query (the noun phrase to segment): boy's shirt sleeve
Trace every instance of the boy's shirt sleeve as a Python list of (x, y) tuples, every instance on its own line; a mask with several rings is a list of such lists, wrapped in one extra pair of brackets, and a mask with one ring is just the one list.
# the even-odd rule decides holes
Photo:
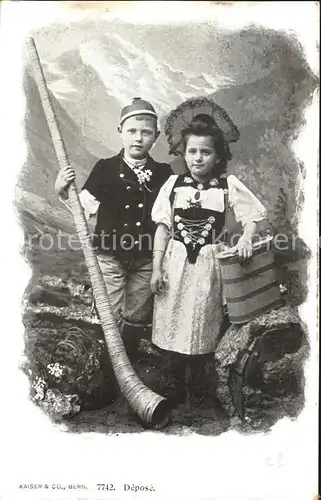
[[(89, 218), (97, 213), (100, 203), (97, 199), (92, 196), (87, 190), (82, 190), (79, 194), (79, 196), (80, 202), (84, 210), (86, 219), (88, 220)], [(70, 200), (65, 200), (60, 197), (59, 196), (60, 201), (67, 207), (69, 211), (71, 211)]]
[(100, 203), (90, 192), (85, 189), (83, 189), (79, 195), (80, 200), (81, 204), (84, 209), (86, 218), (88, 218), (96, 214), (98, 210)]
[[(96, 214), (98, 210), (100, 203), (99, 199), (100, 197), (101, 173), (102, 166), (102, 162), (100, 159), (93, 168), (82, 189), (79, 195), (80, 201), (85, 213), (86, 219)], [(60, 198), (60, 199), (69, 210), (71, 209), (69, 200), (64, 200)]]

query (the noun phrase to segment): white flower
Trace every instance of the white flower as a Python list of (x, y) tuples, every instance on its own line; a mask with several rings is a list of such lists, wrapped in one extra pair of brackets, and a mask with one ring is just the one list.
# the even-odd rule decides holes
[(45, 395), (45, 391), (46, 385), (45, 381), (41, 378), (37, 376), (35, 381), (32, 384), (32, 386), (35, 390), (35, 394), (33, 397), (34, 400), (40, 400), (44, 399)]
[(188, 184), (193, 183), (193, 182), (192, 178), (188, 177), (184, 177), (184, 182)]
[(58, 380), (60, 379), (64, 372), (64, 367), (62, 366), (58, 363), (52, 363), (47, 365), (48, 372), (55, 378)]
[(213, 179), (211, 179), (209, 183), (210, 185), (214, 187), (218, 185), (219, 183), (217, 179), (215, 178)]
[(150, 181), (152, 175), (152, 171), (149, 169), (143, 170), (145, 169), (133, 169), (136, 175), (137, 175), (138, 181), (141, 184), (143, 184)]

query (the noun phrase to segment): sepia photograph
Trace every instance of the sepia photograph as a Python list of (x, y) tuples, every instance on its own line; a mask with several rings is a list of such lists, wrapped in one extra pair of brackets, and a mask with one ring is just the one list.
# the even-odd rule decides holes
[[(23, 352), (19, 368), (25, 379), (29, 401), (54, 425), (71, 434), (128, 435), (150, 432), (167, 436), (195, 435), (219, 438), (232, 431), (247, 438), (269, 434), (284, 418), (295, 423), (306, 406), (306, 365), (311, 355), (311, 340), (317, 337), (300, 313), (309, 296), (309, 266), (316, 252), (300, 233), (301, 216), (310, 194), (303, 188), (309, 166), (297, 157), (293, 147), (306, 123), (305, 111), (312, 104), (319, 86), (319, 75), (311, 68), (300, 39), (291, 30), (267, 27), (254, 21), (232, 29), (218, 19), (171, 22), (133, 22), (95, 9), (72, 21), (57, 20), (29, 32), (23, 43), (23, 92), (25, 101), (24, 130), (26, 157), (15, 184), (13, 201), (23, 241), (21, 255), (31, 272), (22, 298)], [(236, 2), (198, 2), (202, 4), (232, 4)], [(318, 148), (311, 142), (306, 148)]]

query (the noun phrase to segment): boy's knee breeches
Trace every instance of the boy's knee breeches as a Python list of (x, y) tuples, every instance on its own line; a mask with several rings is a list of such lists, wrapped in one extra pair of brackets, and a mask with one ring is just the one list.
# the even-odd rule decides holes
[(146, 326), (152, 323), (152, 316), (153, 298), (150, 287), (150, 282), (152, 271), (152, 260), (144, 258), (130, 259), (121, 261), (112, 255), (97, 254), (97, 256), (106, 286), (109, 298), (115, 319), (120, 328), (125, 324), (136, 326)]

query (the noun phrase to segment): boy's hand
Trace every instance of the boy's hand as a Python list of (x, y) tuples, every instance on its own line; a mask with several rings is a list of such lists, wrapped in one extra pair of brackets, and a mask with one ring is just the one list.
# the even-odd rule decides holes
[(75, 173), (74, 169), (70, 166), (66, 166), (59, 171), (55, 184), (55, 188), (59, 195), (66, 191), (69, 186), (75, 179)]
[(253, 252), (252, 241), (249, 239), (242, 237), (240, 237), (236, 246), (231, 249), (233, 251), (237, 252), (241, 263), (245, 262), (252, 258)]
[(162, 271), (156, 270), (152, 271), (152, 275), (150, 283), (151, 290), (153, 294), (155, 294), (159, 295), (163, 293), (165, 288), (165, 280)]

